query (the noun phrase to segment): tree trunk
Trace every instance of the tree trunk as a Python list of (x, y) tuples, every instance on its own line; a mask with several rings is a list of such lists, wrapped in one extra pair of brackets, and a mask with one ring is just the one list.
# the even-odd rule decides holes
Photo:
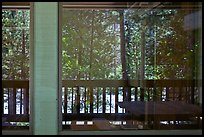
[(89, 66), (90, 64), (89, 70), (90, 68), (89, 73), (89, 80), (93, 79), (91, 78), (92, 64), (92, 59), (93, 47), (94, 33), (94, 10), (92, 10), (92, 15), (91, 28), (91, 36), (90, 49), (90, 59)]
[[(125, 86), (128, 86), (128, 77), (127, 70), (126, 55), (125, 41), (125, 37), (124, 22), (124, 11), (122, 10), (119, 11), (120, 21), (120, 41), (121, 39), (120, 43), (121, 51), (121, 55), (122, 71), (122, 79), (126, 81), (125, 84)], [(124, 88), (124, 93), (123, 98), (124, 96), (123, 100), (126, 101), (130, 101), (130, 98), (128, 98), (128, 88)]]
[[(90, 67), (89, 76), (89, 80), (93, 79), (91, 77), (92, 67), (92, 63), (93, 57), (92, 56), (93, 52), (93, 48), (94, 36), (94, 10), (92, 10), (92, 14), (91, 27), (91, 36), (90, 51), (90, 64), (89, 62)], [(93, 113), (93, 90), (91, 87), (89, 91), (90, 91), (90, 113)]]

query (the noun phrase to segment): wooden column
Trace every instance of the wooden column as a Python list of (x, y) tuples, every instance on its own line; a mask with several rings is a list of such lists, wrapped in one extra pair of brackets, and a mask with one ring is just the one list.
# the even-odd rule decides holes
[(58, 25), (58, 2), (33, 2), (31, 5), (31, 53), (31, 74), (30, 78), (31, 106), (31, 129), (34, 135), (58, 135), (58, 98), (59, 81), (58, 68)]

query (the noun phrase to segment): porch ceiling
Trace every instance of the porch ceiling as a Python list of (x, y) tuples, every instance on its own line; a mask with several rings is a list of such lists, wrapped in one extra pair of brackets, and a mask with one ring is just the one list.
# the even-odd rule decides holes
[[(82, 7), (89, 8), (138, 8), (136, 9), (141, 8), (188, 8), (192, 9), (197, 8), (202, 8), (202, 3), (200, 2), (178, 2), (174, 3), (170, 2), (62, 2), (63, 7), (74, 8), (84, 8)], [(26, 7), (29, 8), (30, 6), (30, 2), (2, 2), (2, 7), (5, 8), (19, 8), (17, 7), (26, 8)]]

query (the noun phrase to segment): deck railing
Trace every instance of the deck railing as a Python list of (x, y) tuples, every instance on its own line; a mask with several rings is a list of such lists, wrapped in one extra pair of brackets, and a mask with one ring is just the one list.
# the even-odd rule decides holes
[(2, 80), (2, 122), (2, 128), (10, 129), (21, 128), (28, 128), (29, 116), (29, 93), (29, 81), (27, 80)]
[[(105, 118), (109, 120), (115, 121), (120, 120), (127, 120), (132, 119), (132, 115), (128, 113), (117, 105), (117, 102), (126, 100), (127, 101), (149, 101), (151, 100), (156, 101), (160, 100), (164, 101), (171, 100), (177, 100), (192, 104), (196, 103), (196, 98), (198, 97), (197, 88), (194, 80), (143, 80), (143, 89), (140, 85), (141, 81), (135, 80), (131, 80), (127, 81), (123, 80), (88, 80), (90, 81), (82, 80), (62, 80), (62, 119), (64, 123), (75, 120), (91, 120), (94, 118)], [(2, 109), (3, 114), (2, 118), (3, 122), (3, 127), (10, 122), (29, 122), (29, 80), (23, 80), (19, 81), (15, 80), (2, 80), (2, 93), (3, 97), (2, 102), (3, 106)], [(15, 127), (19, 127), (15, 123)], [(23, 126), (27, 128), (30, 126)], [(63, 125), (66, 127), (66, 124)]]

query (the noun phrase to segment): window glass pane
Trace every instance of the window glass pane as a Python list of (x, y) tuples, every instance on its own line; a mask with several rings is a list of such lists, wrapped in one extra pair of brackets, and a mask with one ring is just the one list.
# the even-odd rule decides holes
[(126, 5), (108, 3), (95, 4), (97, 3), (71, 4), (64, 3), (62, 23), (62, 109), (63, 120), (62, 121), (63, 129), (76, 130), (117, 130), (130, 129), (134, 130), (141, 129), (174, 129), (187, 128), (196, 129), (201, 128), (200, 123), (200, 118), (202, 115), (201, 108), (199, 107), (200, 89), (198, 82), (200, 71), (200, 67), (199, 63), (201, 55), (201, 36), (202, 8), (199, 3), (195, 3), (143, 2), (137, 2), (133, 3), (126, 3)]
[(29, 29), (30, 19), (30, 11), (28, 10), (17, 9), (2, 9), (2, 80), (3, 104), (2, 113), (3, 111), (2, 120), (2, 129), (28, 129), (29, 127), (29, 81), (28, 83), (29, 75), (29, 41), (30, 33)]

